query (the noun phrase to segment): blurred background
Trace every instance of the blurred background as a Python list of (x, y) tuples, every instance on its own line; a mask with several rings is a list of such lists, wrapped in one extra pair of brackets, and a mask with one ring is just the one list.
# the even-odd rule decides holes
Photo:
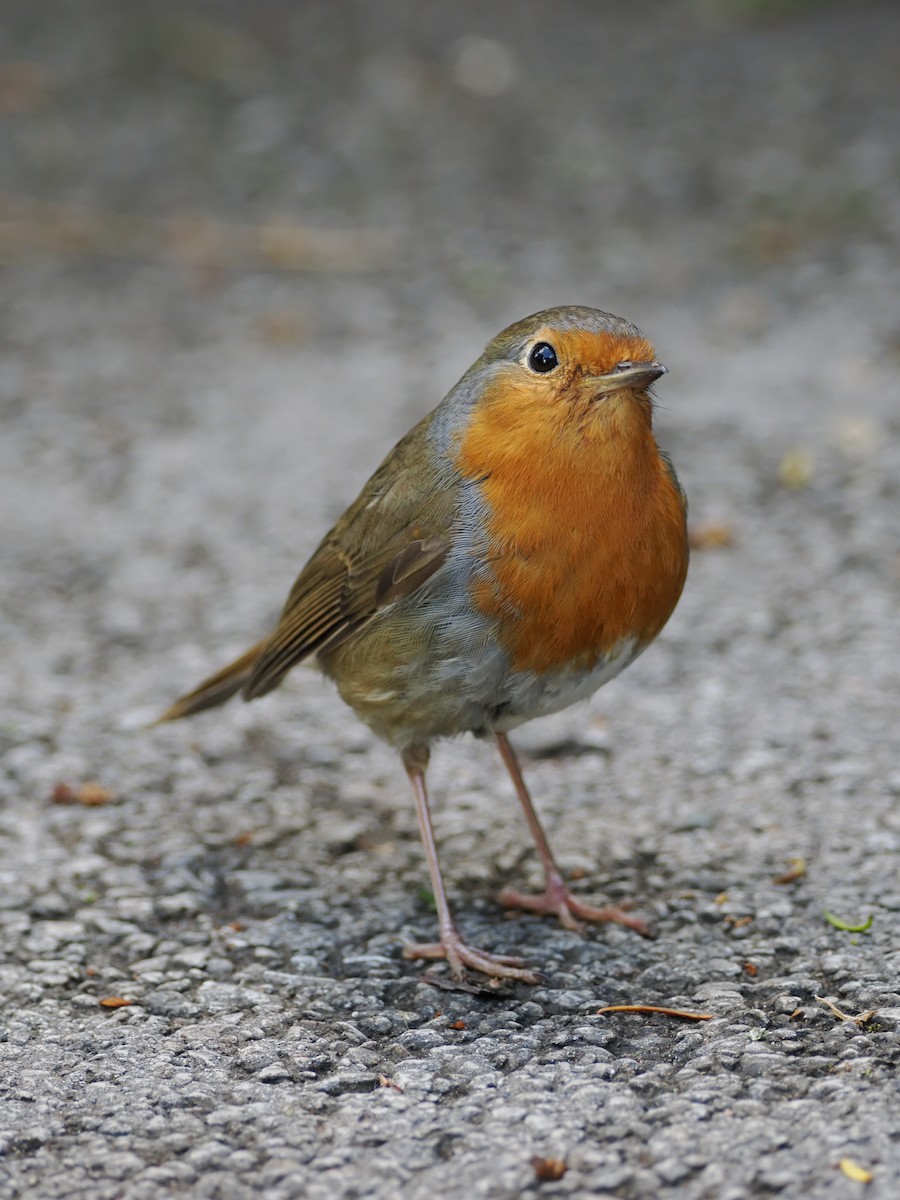
[(92, 290), (142, 289), (145, 319), (188, 344), (206, 339), (229, 317), (272, 349), (390, 334), (407, 355), (445, 354), (433, 344), (451, 321), (472, 324), (476, 344), (509, 318), (563, 299), (653, 317), (653, 333), (680, 337), (679, 309), (703, 318), (711, 347), (730, 335), (749, 342), (823, 304), (823, 292), (834, 289), (848, 307), (863, 303), (895, 265), (900, 217), (897, 116), (900, 18), (896, 3), (861, 0), (564, 0), (552, 8), (534, 1), (424, 5), (407, 0), (152, 2), (5, 0), (0, 36), (0, 252), (6, 271), (25, 287), (35, 272)]

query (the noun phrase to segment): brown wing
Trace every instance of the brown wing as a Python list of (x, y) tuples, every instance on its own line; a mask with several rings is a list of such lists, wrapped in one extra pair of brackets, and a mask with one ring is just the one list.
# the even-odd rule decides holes
[(262, 695), (279, 685), (286, 671), (316, 652), (339, 645), (365, 624), (381, 609), (416, 590), (437, 570), (446, 557), (456, 504), (456, 490), (431, 465), (431, 449), (426, 439), (430, 416), (413, 429), (392, 451), (366, 485), (360, 495), (319, 546), (294, 583), (275, 632), (263, 646), (241, 691), (246, 700)]

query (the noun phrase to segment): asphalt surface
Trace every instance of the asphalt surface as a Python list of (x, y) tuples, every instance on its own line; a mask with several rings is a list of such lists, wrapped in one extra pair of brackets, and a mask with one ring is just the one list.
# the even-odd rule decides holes
[[(900, 236), (900, 13), (894, 3), (778, 5), (561, 3), (475, 4), (64, 5), (8, 0), (0, 38), (0, 633), (0, 1196), (121, 1198), (617, 1196), (623, 1200), (896, 1197), (900, 1172), (900, 825), (897, 705), (900, 682), (900, 318), (896, 291)], [(145, 727), (161, 707), (265, 632), (303, 559), (392, 443), (449, 388), (496, 330), (530, 311), (555, 303), (593, 303), (639, 323), (671, 370), (659, 387), (658, 430), (688, 490), (697, 545), (684, 598), (658, 644), (588, 704), (522, 730), (516, 740), (557, 854), (586, 898), (633, 899), (659, 933), (652, 943), (613, 927), (578, 936), (526, 915), (507, 920), (492, 898), (503, 883), (538, 883), (537, 864), (496, 753), (471, 739), (437, 747), (431, 781), (444, 868), (461, 927), (478, 945), (526, 955), (545, 975), (539, 987), (449, 989), (401, 956), (401, 936), (433, 937), (422, 856), (402, 768), (312, 672), (298, 672), (276, 696), (167, 728)], [(708, 1022), (596, 1010), (634, 1003), (710, 1013)]]

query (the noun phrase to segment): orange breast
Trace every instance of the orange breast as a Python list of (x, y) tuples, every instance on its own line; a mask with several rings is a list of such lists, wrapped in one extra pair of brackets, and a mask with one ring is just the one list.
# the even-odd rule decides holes
[(533, 392), (504, 386), (503, 391), (478, 407), (458, 446), (457, 465), (466, 478), (478, 479), (487, 505), (488, 570), (474, 583), (473, 602), (482, 613), (496, 619), (513, 668), (541, 673), (570, 668), (589, 669), (626, 638), (646, 645), (666, 623), (681, 593), (687, 569), (685, 518), (682, 496), (653, 439), (647, 405), (628, 393), (618, 393), (580, 411), (562, 412), (558, 405), (534, 403)]

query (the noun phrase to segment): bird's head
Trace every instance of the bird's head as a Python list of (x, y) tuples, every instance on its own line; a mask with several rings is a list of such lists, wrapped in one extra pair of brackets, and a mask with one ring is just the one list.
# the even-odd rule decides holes
[(493, 397), (534, 412), (535, 406), (554, 412), (567, 422), (598, 418), (606, 423), (638, 408), (649, 422), (651, 407), (649, 388), (668, 369), (656, 359), (654, 348), (637, 327), (616, 316), (589, 307), (561, 307), (541, 311), (506, 328), (491, 341), (475, 368), (483, 377), (485, 398)]

